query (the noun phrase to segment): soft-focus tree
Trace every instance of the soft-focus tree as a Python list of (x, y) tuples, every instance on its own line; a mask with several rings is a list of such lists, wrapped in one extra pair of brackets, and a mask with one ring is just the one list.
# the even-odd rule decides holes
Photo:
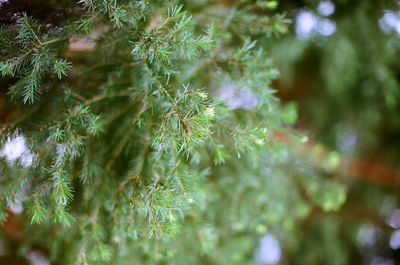
[(400, 95), (400, 70), (399, 66), (400, 54), (400, 8), (397, 1), (310, 1), (282, 1), (280, 6), (294, 21), (288, 36), (274, 42), (271, 53), (281, 73), (280, 78), (275, 84), (279, 91), (278, 95), (285, 101), (296, 101), (299, 111), (298, 126), (309, 131), (313, 139), (332, 152), (338, 152), (345, 170), (341, 172), (348, 178), (348, 198), (346, 203), (337, 214), (316, 214), (311, 217), (293, 234), (286, 236), (292, 264), (392, 264), (398, 258), (397, 248), (389, 243), (398, 225), (399, 217), (389, 221), (395, 208), (399, 207), (399, 177), (398, 163), (399, 159), (400, 111), (399, 101)]

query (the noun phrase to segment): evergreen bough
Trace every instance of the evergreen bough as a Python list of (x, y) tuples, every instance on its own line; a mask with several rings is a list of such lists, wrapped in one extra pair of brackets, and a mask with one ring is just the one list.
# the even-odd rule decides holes
[(7, 146), (14, 138), (23, 136), (32, 162), (9, 161), (4, 154), (1, 158), (0, 189), (0, 214), (2, 222), (7, 219), (7, 208), (18, 201), (23, 201), (25, 227), (23, 244), (29, 248), (39, 245), (47, 248), (50, 260), (56, 264), (252, 264), (258, 236), (275, 227), (290, 230), (316, 206), (328, 211), (337, 209), (345, 201), (345, 186), (324, 176), (330, 165), (303, 151), (306, 137), (289, 126), (297, 119), (293, 105), (282, 106), (274, 95), (271, 82), (278, 74), (267, 53), (255, 40), (265, 40), (286, 32), (288, 23), (283, 15), (271, 14), (277, 5), (276, 1), (237, 1), (233, 4), (210, 1), (185, 1), (185, 5), (171, 1), (138, 1), (82, 0), (70, 4), (74, 12), (57, 24), (42, 25), (40, 21), (21, 13), (16, 23), (1, 27), (0, 72), (9, 81), (8, 98), (18, 111), (15, 117), (1, 128), (1, 146)]

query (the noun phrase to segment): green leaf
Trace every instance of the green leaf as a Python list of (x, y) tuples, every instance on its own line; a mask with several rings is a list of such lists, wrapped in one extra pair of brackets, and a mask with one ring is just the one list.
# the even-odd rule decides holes
[(71, 62), (66, 61), (68, 60), (61, 59), (59, 60), (57, 60), (54, 64), (54, 73), (56, 73), (59, 79), (63, 78), (61, 77), (67, 75), (67, 72), (70, 68), (71, 70)]

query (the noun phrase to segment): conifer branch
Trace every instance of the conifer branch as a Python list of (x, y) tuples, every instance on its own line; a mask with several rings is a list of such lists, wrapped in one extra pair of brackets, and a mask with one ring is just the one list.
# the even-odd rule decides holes
[[(300, 219), (296, 211), (302, 203), (329, 210), (336, 209), (343, 201), (345, 191), (340, 184), (327, 182), (318, 174), (302, 179), (305, 183), (317, 183), (317, 189), (292, 189), (292, 172), (283, 170), (308, 163), (309, 156), (295, 152), (298, 144), (276, 143), (267, 130), (291, 132), (290, 140), (295, 139), (296, 132), (289, 126), (295, 115), (274, 98), (271, 81), (279, 73), (259, 43), (266, 43), (268, 34), (284, 32), (286, 23), (283, 17), (270, 15), (254, 2), (240, 1), (228, 10), (225, 4), (185, 2), (185, 8), (161, 1), (79, 0), (80, 8), (71, 8), (71, 15), (50, 23), (43, 24), (24, 14), (16, 24), (0, 28), (1, 75), (16, 78), (9, 90), (12, 98), (22, 97), (22, 103), (4, 104), (17, 107), (16, 119), (5, 126), (0, 136), (0, 219), (5, 219), (5, 209), (22, 194), (24, 216), (26, 211), (33, 226), (24, 220), (26, 231), (32, 232), (33, 237), (24, 237), (28, 254), (35, 245), (51, 254), (53, 263), (64, 264), (72, 261), (87, 265), (105, 263), (122, 264), (127, 260), (136, 264), (195, 264), (213, 263), (216, 256), (227, 253), (225, 241), (240, 234), (234, 243), (246, 241), (265, 227), (274, 227), (286, 222), (294, 222)], [(244, 91), (255, 98), (254, 106), (235, 105), (218, 97), (227, 89), (232, 89), (234, 99)], [(11, 144), (15, 134), (27, 150), (14, 161), (3, 154), (3, 145)], [(324, 186), (335, 187), (329, 196), (320, 196)], [(239, 250), (238, 257), (252, 257), (247, 247)], [(222, 227), (227, 216), (235, 216), (231, 227)], [(304, 202), (299, 192), (306, 192), (310, 201)], [(241, 264), (252, 262), (244, 259), (234, 261)], [(184, 257), (190, 245), (191, 257)], [(23, 161), (25, 153), (32, 162)], [(276, 201), (280, 202), (278, 210), (273, 207)], [(64, 78), (72, 67), (71, 77)], [(242, 157), (231, 156), (234, 150)], [(199, 207), (191, 207), (194, 200)]]

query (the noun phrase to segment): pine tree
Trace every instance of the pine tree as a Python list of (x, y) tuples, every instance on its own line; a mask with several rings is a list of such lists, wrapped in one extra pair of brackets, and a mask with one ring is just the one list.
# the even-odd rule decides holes
[(233, 3), (221, 1), (147, 1), (81, 0), (57, 7), (71, 11), (53, 24), (25, 13), (18, 14), (15, 22), (1, 26), (0, 71), (7, 83), (7, 109), (15, 109), (12, 120), (2, 125), (0, 142), (4, 150), (19, 141), (28, 148), (17, 160), (2, 152), (0, 182), (0, 215), (3, 222), (7, 219), (7, 208), (19, 201), (23, 203), (24, 232), (20, 241), (21, 252), (41, 246), (54, 264), (254, 264), (252, 254), (259, 236), (269, 229), (280, 227), (290, 231), (298, 220), (306, 218), (314, 206), (327, 211), (337, 211), (346, 198), (346, 186), (326, 175), (333, 167), (329, 160), (320, 159), (317, 153), (305, 152), (307, 137), (290, 126), (296, 121), (296, 110), (292, 104), (282, 105), (275, 96), (271, 83), (279, 74), (269, 56), (267, 45), (260, 45), (287, 32), (289, 22), (284, 15), (275, 13), (276, 1), (237, 1)]

